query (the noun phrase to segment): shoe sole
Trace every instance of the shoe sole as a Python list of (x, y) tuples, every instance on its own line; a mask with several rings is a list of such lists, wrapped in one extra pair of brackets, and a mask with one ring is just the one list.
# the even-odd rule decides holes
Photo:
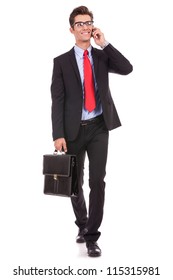
[(76, 243), (85, 243), (87, 241), (83, 240), (76, 240)]
[(88, 254), (89, 257), (100, 257), (101, 255), (101, 253), (97, 254)]

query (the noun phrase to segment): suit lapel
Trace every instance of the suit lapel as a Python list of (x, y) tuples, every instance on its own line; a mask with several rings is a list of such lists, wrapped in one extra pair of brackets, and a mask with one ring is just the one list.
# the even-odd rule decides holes
[(81, 80), (79, 71), (76, 60), (74, 50), (74, 48), (72, 48), (69, 52), (69, 59), (74, 69), (74, 71), (77, 77), (81, 84)]
[(91, 53), (92, 51), (92, 56), (93, 60), (94, 68), (95, 75), (97, 75), (99, 60), (99, 58), (95, 49), (93, 47), (92, 49)]

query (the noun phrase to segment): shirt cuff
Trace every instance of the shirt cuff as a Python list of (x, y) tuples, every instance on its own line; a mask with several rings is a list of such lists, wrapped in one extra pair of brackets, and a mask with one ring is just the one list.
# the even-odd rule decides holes
[(105, 40), (104, 44), (100, 47), (103, 49), (109, 44), (109, 42)]

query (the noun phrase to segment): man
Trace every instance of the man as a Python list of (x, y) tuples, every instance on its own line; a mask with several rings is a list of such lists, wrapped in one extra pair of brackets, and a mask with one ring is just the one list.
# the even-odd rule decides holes
[[(104, 35), (101, 30), (93, 25), (93, 15), (86, 6), (81, 6), (74, 9), (70, 15), (69, 19), (70, 25), (70, 32), (75, 36), (75, 46), (69, 51), (59, 56), (54, 59), (54, 65), (51, 88), (52, 102), (52, 120), (54, 145), (57, 150), (77, 155), (78, 171), (79, 195), (71, 199), (74, 212), (76, 218), (75, 222), (79, 229), (78, 235), (76, 239), (78, 243), (86, 242), (87, 251), (89, 256), (101, 256), (101, 250), (96, 242), (101, 234), (98, 230), (101, 224), (103, 216), (105, 185), (104, 179), (106, 172), (106, 167), (108, 144), (108, 131), (119, 127), (121, 124), (110, 93), (108, 81), (108, 72), (126, 75), (132, 71), (132, 66), (128, 60), (117, 50), (109, 43), (105, 39)], [(87, 154), (89, 161), (89, 185), (90, 189), (88, 214), (82, 188), (83, 182), (85, 154)], [(99, 49), (91, 47), (91, 37), (100, 48)], [(90, 90), (87, 85), (89, 76), (90, 76)], [(85, 52), (85, 57), (84, 54), (85, 49), (89, 53)], [(87, 69), (92, 67), (92, 71)]]

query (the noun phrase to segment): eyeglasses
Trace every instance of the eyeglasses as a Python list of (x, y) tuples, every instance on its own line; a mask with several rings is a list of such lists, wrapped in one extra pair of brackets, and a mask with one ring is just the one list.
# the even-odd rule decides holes
[(88, 21), (84, 22), (76, 22), (72, 25), (77, 27), (80, 28), (84, 26), (84, 25), (88, 26), (92, 26), (94, 22), (95, 21)]

